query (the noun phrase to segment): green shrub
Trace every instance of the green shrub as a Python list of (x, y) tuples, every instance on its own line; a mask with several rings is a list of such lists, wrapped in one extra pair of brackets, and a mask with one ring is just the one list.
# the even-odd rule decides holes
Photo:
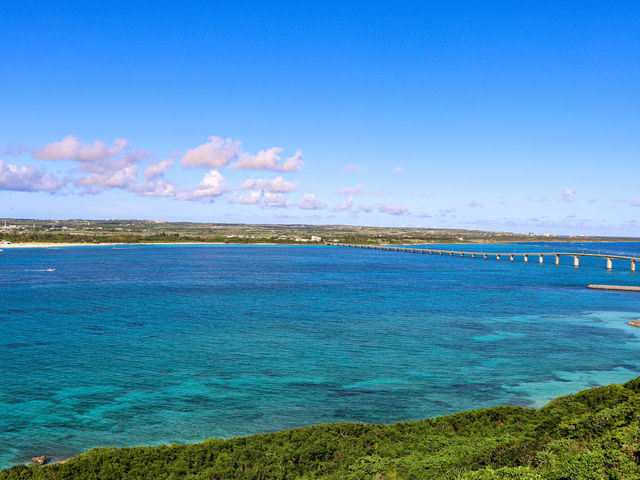
[(537, 411), (513, 406), (470, 411), (433, 419), (384, 425), (373, 425), (358, 423), (334, 423), (227, 440), (211, 439), (198, 444), (127, 448), (96, 448), (75, 457), (66, 463), (47, 466), (18, 466), (0, 472), (0, 480), (46, 479), (107, 480), (190, 479), (393, 479), (490, 480), (497, 479), (532, 480), (640, 480), (640, 383), (638, 379), (623, 386), (615, 385), (593, 389), (557, 399)]

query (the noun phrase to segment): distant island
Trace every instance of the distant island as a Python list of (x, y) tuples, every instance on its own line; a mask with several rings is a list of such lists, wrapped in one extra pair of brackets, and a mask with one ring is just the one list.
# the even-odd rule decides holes
[(528, 242), (546, 241), (571, 242), (638, 241), (638, 238), (627, 238), (592, 236), (559, 236), (550, 234), (518, 233), (474, 230), (334, 225), (274, 224), (244, 224), (169, 222), (146, 220), (84, 220), (80, 219), (64, 220), (43, 220), (2, 218), (0, 222), (0, 243), (71, 244), (127, 243), (132, 244), (157, 243), (285, 244), (321, 244), (327, 242), (369, 244), (477, 243)]
[[(132, 479), (286, 479), (309, 478), (338, 479), (416, 479), (471, 480), (511, 479), (528, 480), (579, 480), (604, 479), (635, 480), (640, 478), (640, 448), (638, 443), (640, 414), (640, 377), (621, 386), (614, 384), (558, 398), (538, 410), (506, 406), (464, 412), (433, 419), (391, 424), (335, 423), (225, 440), (211, 439), (197, 444), (126, 448), (96, 448), (62, 463), (47, 466), (29, 465), (17, 466), (0, 472), (0, 480), (39, 479), (109, 480)], [(33, 462), (46, 461), (41, 457), (35, 457)]]

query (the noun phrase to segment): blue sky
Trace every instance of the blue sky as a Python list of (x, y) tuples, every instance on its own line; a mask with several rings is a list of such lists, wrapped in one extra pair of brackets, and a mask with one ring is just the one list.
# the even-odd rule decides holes
[(640, 236), (640, 7), (638, 2), (341, 2), (108, 2), (1, 2), (0, 7), (0, 54), (4, 67), (0, 80), (0, 216), (30, 218), (138, 218), (215, 222), (356, 224), (363, 225), (480, 228), (521, 232), (622, 235)]

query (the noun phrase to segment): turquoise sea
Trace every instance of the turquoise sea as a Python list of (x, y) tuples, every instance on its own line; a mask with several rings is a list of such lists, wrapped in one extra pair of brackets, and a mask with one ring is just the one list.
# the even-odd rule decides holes
[[(533, 258), (530, 263), (421, 255), (319, 246), (211, 246), (118, 246), (10, 249), (0, 252), (0, 468), (27, 461), (37, 454), (60, 460), (96, 446), (154, 445), (171, 442), (196, 442), (211, 437), (229, 437), (334, 421), (395, 422), (502, 404), (540, 406), (551, 398), (595, 385), (626, 381), (640, 375), (640, 329), (626, 324), (640, 316), (640, 293), (587, 290), (590, 283), (640, 285), (640, 273), (631, 273), (628, 262), (614, 261), (614, 271), (607, 272), (604, 259), (582, 259), (578, 269), (565, 257), (557, 267), (547, 258), (542, 266)], [(640, 243), (463, 246), (467, 249), (501, 251), (605, 251), (640, 256)]]

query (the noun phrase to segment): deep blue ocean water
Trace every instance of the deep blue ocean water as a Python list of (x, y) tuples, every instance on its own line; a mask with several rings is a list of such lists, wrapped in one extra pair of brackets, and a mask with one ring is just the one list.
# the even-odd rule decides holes
[[(631, 274), (627, 261), (614, 261), (614, 271), (607, 272), (604, 259), (582, 259), (578, 269), (565, 257), (557, 267), (548, 257), (542, 266), (532, 257), (530, 263), (421, 255), (319, 246), (105, 246), (43, 249), (6, 249), (0, 253), (0, 468), (27, 461), (33, 456), (43, 454), (59, 460), (97, 446), (153, 445), (171, 442), (196, 442), (211, 437), (229, 437), (334, 421), (395, 422), (502, 404), (540, 406), (551, 398), (596, 385), (626, 381), (640, 375), (640, 329), (626, 324), (640, 316), (640, 293), (587, 290), (589, 283), (640, 285), (640, 273)], [(462, 247), (489, 251), (605, 251), (640, 256), (640, 243), (534, 244)]]

